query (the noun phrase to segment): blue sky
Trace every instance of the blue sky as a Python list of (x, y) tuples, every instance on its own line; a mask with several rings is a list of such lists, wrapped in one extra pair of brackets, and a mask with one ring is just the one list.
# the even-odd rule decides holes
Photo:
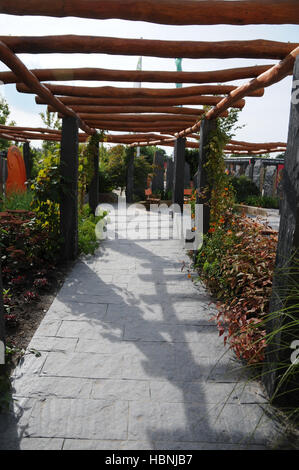
[[(245, 26), (173, 26), (159, 25), (142, 22), (132, 22), (120, 20), (96, 20), (69, 18), (21, 17), (6, 15), (0, 15), (1, 35), (49, 35), (72, 34), (119, 37), (170, 40), (214, 41), (264, 39), (288, 42), (299, 42), (299, 27), (290, 25), (277, 26), (273, 25)], [(290, 76), (279, 83), (265, 90), (265, 95), (261, 98), (250, 97), (246, 99), (246, 106), (240, 114), (240, 119), (239, 123), (246, 126), (237, 132), (236, 138), (250, 142), (287, 141), (291, 91), (292, 81)], [(136, 69), (138, 57), (134, 56), (121, 56), (98, 54), (42, 54), (38, 55), (20, 54), (19, 56), (28, 68), (91, 67), (97, 67), (111, 69)], [(45, 110), (45, 106), (35, 104), (34, 96), (22, 94), (17, 92), (14, 85), (1, 85), (0, 92), (8, 102), (11, 110), (11, 117), (21, 126), (42, 126), (39, 113)], [(273, 63), (278, 62), (271, 60), (233, 59), (184, 59), (182, 65), (184, 71), (199, 71)], [(175, 59), (168, 59), (149, 57), (143, 57), (143, 70), (175, 70)], [(68, 82), (68, 84), (92, 86), (108, 84), (107, 82), (77, 82)], [(143, 86), (159, 88), (172, 86), (170, 84), (144, 83)], [(109, 82), (110, 85), (132, 87), (133, 83), (125, 83)], [(6, 66), (0, 62), (0, 70), (7, 70)], [(245, 81), (236, 81), (230, 83), (238, 85)], [(40, 143), (32, 142), (35, 146)]]

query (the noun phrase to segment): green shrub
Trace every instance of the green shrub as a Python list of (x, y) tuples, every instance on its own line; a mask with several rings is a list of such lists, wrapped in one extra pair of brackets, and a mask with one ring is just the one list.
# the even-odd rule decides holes
[(27, 190), (26, 192), (16, 192), (12, 193), (5, 199), (3, 201), (0, 205), (0, 209), (1, 211), (10, 210), (25, 210), (30, 211), (32, 199), (33, 199), (33, 194), (31, 191)]
[(231, 183), (235, 193), (236, 202), (239, 203), (245, 203), (248, 197), (251, 196), (259, 196), (259, 190), (255, 184), (247, 177), (244, 175), (240, 175), (242, 176), (236, 177), (237, 176), (231, 177)]
[(54, 153), (49, 153), (43, 160), (43, 167), (40, 169), (36, 178), (32, 180), (31, 189), (33, 193), (31, 208), (36, 214), (37, 225), (40, 227), (41, 231), (47, 230), (49, 235), (47, 242), (48, 246), (48, 251), (54, 254), (59, 252), (61, 242), (60, 231), (60, 218), (59, 205), (62, 191), (64, 190), (64, 185), (61, 179), (59, 164), (60, 158), (58, 147)]
[(245, 217), (228, 213), (223, 219), (223, 226), (209, 229), (210, 235), (204, 237), (204, 242), (198, 253), (196, 264), (200, 277), (215, 297), (219, 300), (217, 320), (220, 335), (226, 333), (224, 337), (225, 343), (228, 341), (238, 357), (245, 360), (250, 364), (259, 363), (264, 360), (265, 342), (265, 329), (262, 323), (265, 315), (268, 311), (272, 285), (272, 277), (275, 263), (277, 239), (276, 235), (267, 236), (263, 234), (264, 227)]
[(78, 241), (79, 253), (88, 254), (93, 254), (99, 245), (99, 239), (97, 238), (96, 229), (97, 224), (101, 221), (109, 214), (105, 211), (100, 211), (100, 215), (94, 215), (88, 205), (84, 205), (81, 212), (79, 213), (78, 226)]
[(106, 166), (102, 164), (100, 167), (99, 172), (99, 193), (110, 193), (114, 188), (110, 175), (107, 170), (107, 168)]
[(278, 209), (279, 207), (279, 202), (278, 198), (274, 198), (269, 196), (248, 196), (245, 201), (246, 206), (247, 205), (265, 208), (271, 208)]

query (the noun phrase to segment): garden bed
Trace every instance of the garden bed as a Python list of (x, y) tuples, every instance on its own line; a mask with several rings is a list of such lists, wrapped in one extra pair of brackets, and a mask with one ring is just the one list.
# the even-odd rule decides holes
[(55, 298), (59, 290), (63, 283), (65, 278), (71, 267), (71, 265), (64, 264), (46, 272), (47, 279), (49, 280), (49, 286), (45, 292), (39, 293), (38, 298), (34, 301), (29, 303), (24, 301), (25, 289), (19, 291), (19, 297), (14, 300), (12, 311), (13, 319), (12, 321), (6, 321), (6, 340), (7, 344), (13, 351), (14, 358), (17, 359), (27, 347), (39, 325)]
[(64, 279), (72, 263), (57, 263), (57, 253), (51, 253), (47, 250), (51, 247), (51, 243), (48, 231), (40, 227), (33, 212), (22, 210), (7, 210), (0, 213), (1, 245), (1, 252), (4, 310), (5, 318), (6, 340), (8, 346), (16, 357), (27, 347), (34, 333), (52, 302)]

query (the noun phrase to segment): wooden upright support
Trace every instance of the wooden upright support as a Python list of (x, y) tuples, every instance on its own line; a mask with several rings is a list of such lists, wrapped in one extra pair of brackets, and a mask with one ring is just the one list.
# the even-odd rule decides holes
[(30, 146), (29, 142), (25, 142), (23, 145), (23, 155), (26, 171), (26, 175), (28, 181), (31, 177), (32, 165), (32, 158), (30, 150)]
[(174, 170), (173, 189), (172, 202), (179, 205), (182, 211), (183, 210), (184, 198), (184, 179), (185, 157), (185, 147), (186, 139), (181, 137), (176, 139), (175, 143), (174, 152)]
[(127, 172), (126, 179), (127, 177), (126, 194), (126, 202), (128, 203), (132, 203), (133, 201), (134, 187), (134, 155), (135, 151), (134, 147), (126, 149), (128, 153), (127, 156)]
[(207, 152), (206, 147), (209, 142), (210, 137), (210, 133), (216, 128), (216, 120), (208, 120), (204, 119), (201, 123), (200, 132), (199, 159), (197, 188), (198, 192), (197, 197), (197, 204), (203, 204), (203, 234), (207, 234), (210, 227), (210, 209), (209, 205), (210, 195), (210, 190), (205, 191), (208, 187), (208, 183), (207, 174), (205, 167), (207, 160)]
[(0, 262), (0, 373), (1, 371), (1, 358), (2, 360), (1, 355), (3, 352), (4, 347), (5, 349), (5, 322), (4, 315), (3, 296), (3, 290), (2, 279), (1, 260)]
[(155, 195), (156, 192), (160, 192), (162, 193), (164, 189), (164, 157), (162, 153), (158, 151), (156, 151), (154, 157), (154, 162), (153, 160), (154, 168), (154, 175), (152, 181), (152, 191)]
[(174, 167), (174, 163), (172, 159), (168, 158), (167, 161), (166, 180), (166, 192), (172, 191), (173, 189), (173, 181)]
[(63, 118), (62, 123), (61, 153), (60, 168), (62, 178), (61, 193), (60, 216), (60, 224), (61, 234), (63, 238), (63, 242), (62, 257), (66, 260), (72, 260), (76, 258), (78, 251), (78, 119), (68, 116)]
[(93, 213), (95, 213), (97, 207), (99, 202), (99, 144), (97, 143), (94, 147), (94, 153), (93, 157), (94, 171), (93, 178), (90, 184), (89, 191), (89, 205)]
[[(299, 172), (298, 159), (299, 137), (299, 110), (298, 93), (299, 71), (299, 56), (297, 56), (294, 69), (293, 88), (290, 116), (287, 149), (285, 155), (285, 165), (283, 175), (283, 199), (281, 203), (281, 216), (276, 261), (276, 268), (273, 282), (272, 297), (270, 303), (270, 312), (276, 312), (285, 307), (296, 320), (291, 328), (286, 327), (291, 320), (289, 316), (282, 311), (278, 316), (274, 314), (268, 325), (268, 333), (272, 333), (281, 327), (281, 329), (267, 347), (266, 354), (266, 362), (264, 370), (264, 382), (270, 396), (275, 392), (282, 376), (291, 365), (291, 357), (294, 350), (293, 341), (299, 339), (299, 330), (298, 323), (299, 319), (298, 304), (299, 262)], [(292, 405), (299, 406), (299, 379), (297, 374), (288, 375), (278, 393), (283, 395), (276, 398), (276, 402), (287, 406)]]

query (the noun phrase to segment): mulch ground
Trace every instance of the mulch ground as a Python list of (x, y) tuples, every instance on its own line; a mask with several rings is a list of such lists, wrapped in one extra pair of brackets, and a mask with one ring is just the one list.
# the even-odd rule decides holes
[(19, 289), (17, 295), (14, 294), (11, 299), (12, 303), (11, 312), (13, 316), (13, 321), (6, 321), (6, 342), (8, 346), (14, 349), (13, 358), (14, 365), (27, 347), (30, 341), (57, 294), (73, 264), (72, 262), (55, 267), (45, 274), (49, 283), (48, 287), (43, 291), (39, 290), (38, 300), (27, 302), (24, 301), (24, 294), (26, 290)]

